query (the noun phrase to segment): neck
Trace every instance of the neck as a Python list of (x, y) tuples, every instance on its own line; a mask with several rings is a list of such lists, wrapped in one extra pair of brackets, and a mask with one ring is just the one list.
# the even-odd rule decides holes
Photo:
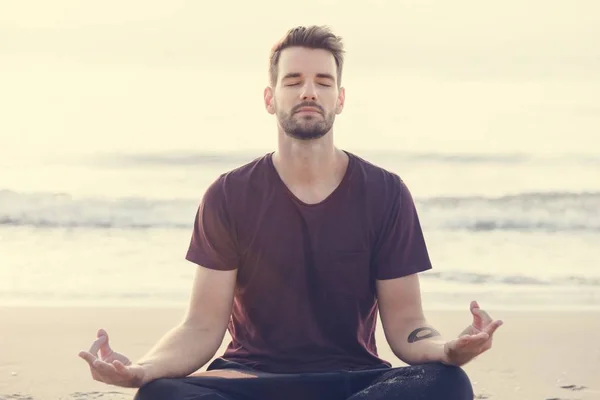
[(277, 170), (284, 181), (291, 184), (313, 184), (320, 185), (340, 181), (344, 175), (348, 160), (346, 154), (334, 146), (331, 132), (318, 139), (305, 141), (292, 138), (280, 131), (278, 141), (278, 149), (273, 155), (273, 161)]

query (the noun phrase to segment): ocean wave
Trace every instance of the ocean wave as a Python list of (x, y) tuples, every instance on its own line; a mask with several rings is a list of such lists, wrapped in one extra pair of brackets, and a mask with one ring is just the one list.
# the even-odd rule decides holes
[[(582, 193), (558, 192), (527, 193), (498, 197), (439, 197), (416, 199), (421, 221), (426, 229), (485, 231), (499, 230), (510, 231), (585, 231), (600, 232), (600, 192)], [(0, 189), (0, 225), (46, 227), (70, 227), (143, 229), (150, 228), (190, 229), (198, 204), (198, 199), (171, 199), (163, 200), (131, 197), (125, 198), (76, 198), (68, 194), (42, 193), (22, 193)]]
[(5, 190), (0, 190), (0, 225), (25, 226), (30, 226), (42, 228), (55, 227), (80, 228), (119, 228), (134, 229), (157, 228), (190, 228), (195, 211), (198, 205), (196, 201), (174, 199), (170, 200), (162, 200), (139, 198), (120, 198), (116, 199), (102, 198), (75, 198), (69, 194), (39, 193), (21, 193)]
[(124, 166), (137, 167), (135, 166), (146, 167), (150, 166), (159, 167), (200, 166), (208, 166), (213, 165), (221, 167), (234, 166), (242, 165), (264, 155), (267, 151), (261, 152), (197, 152), (175, 151), (167, 151), (169, 152), (122, 154), (111, 154), (99, 156), (92, 159), (92, 163), (97, 163), (103, 165), (123, 167)]
[[(438, 163), (445, 164), (494, 164), (509, 165), (531, 163), (571, 163), (587, 165), (600, 165), (600, 156), (592, 154), (578, 154), (546, 155), (511, 152), (501, 153), (441, 153), (390, 151), (372, 151), (367, 150), (356, 154), (362, 157), (378, 162)], [(220, 166), (235, 166), (246, 163), (264, 155), (269, 150), (241, 152), (201, 152), (177, 151), (131, 154), (109, 154), (96, 157), (94, 162), (106, 165), (129, 166), (154, 166), (158, 167), (197, 166), (215, 165)]]
[(450, 271), (436, 272), (432, 270), (423, 274), (424, 279), (430, 279), (467, 284), (495, 284), (517, 286), (586, 286), (600, 286), (600, 277), (571, 275), (554, 277), (545, 279), (537, 277), (522, 275), (504, 275), (488, 274), (460, 271)]
[(600, 231), (600, 192), (531, 192), (495, 197), (470, 196), (464, 197), (435, 197), (419, 201), (424, 221), (431, 222), (437, 227), (455, 230), (490, 231), (495, 230), (524, 231)]

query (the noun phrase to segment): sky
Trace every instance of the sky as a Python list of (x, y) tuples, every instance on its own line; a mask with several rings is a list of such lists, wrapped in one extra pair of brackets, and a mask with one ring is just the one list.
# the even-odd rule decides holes
[(0, 3), (0, 154), (5, 160), (79, 152), (144, 151), (201, 148), (223, 151), (273, 146), (276, 124), (263, 108), (262, 95), (266, 83), (268, 53), (272, 44), (294, 25), (327, 24), (344, 39), (347, 52), (343, 81), (348, 97), (345, 113), (336, 120), (336, 137), (342, 145), (352, 148), (389, 148), (441, 151), (584, 151), (600, 140), (600, 1), (578, 1), (393, 1), (375, 0), (370, 3), (332, 0), (294, 2), (240, 1), (205, 2), (195, 1), (85, 1), (5, 0)]

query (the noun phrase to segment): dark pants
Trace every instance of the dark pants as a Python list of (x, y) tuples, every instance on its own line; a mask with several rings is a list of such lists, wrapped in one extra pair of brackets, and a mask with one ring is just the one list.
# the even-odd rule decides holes
[[(473, 390), (468, 377), (462, 369), (435, 363), (404, 367), (390, 368), (386, 367), (357, 371), (346, 371), (318, 373), (279, 374), (247, 378), (191, 377), (173, 379), (165, 378), (150, 382), (139, 389), (134, 400), (395, 400), (473, 400)], [(206, 370), (233, 369), (254, 372), (249, 367), (217, 358)]]

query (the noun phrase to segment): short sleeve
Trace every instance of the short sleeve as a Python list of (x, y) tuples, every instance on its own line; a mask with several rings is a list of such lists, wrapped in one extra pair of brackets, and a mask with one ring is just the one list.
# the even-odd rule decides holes
[(238, 266), (239, 258), (230, 218), (228, 214), (227, 204), (224, 186), (225, 180), (222, 175), (206, 191), (197, 210), (190, 244), (186, 256), (187, 260), (207, 268), (219, 270), (235, 270)]
[(379, 236), (374, 256), (377, 279), (392, 279), (428, 270), (432, 268), (430, 259), (414, 201), (409, 190), (403, 181), (397, 175), (392, 188), (391, 204), (387, 208), (382, 230)]

